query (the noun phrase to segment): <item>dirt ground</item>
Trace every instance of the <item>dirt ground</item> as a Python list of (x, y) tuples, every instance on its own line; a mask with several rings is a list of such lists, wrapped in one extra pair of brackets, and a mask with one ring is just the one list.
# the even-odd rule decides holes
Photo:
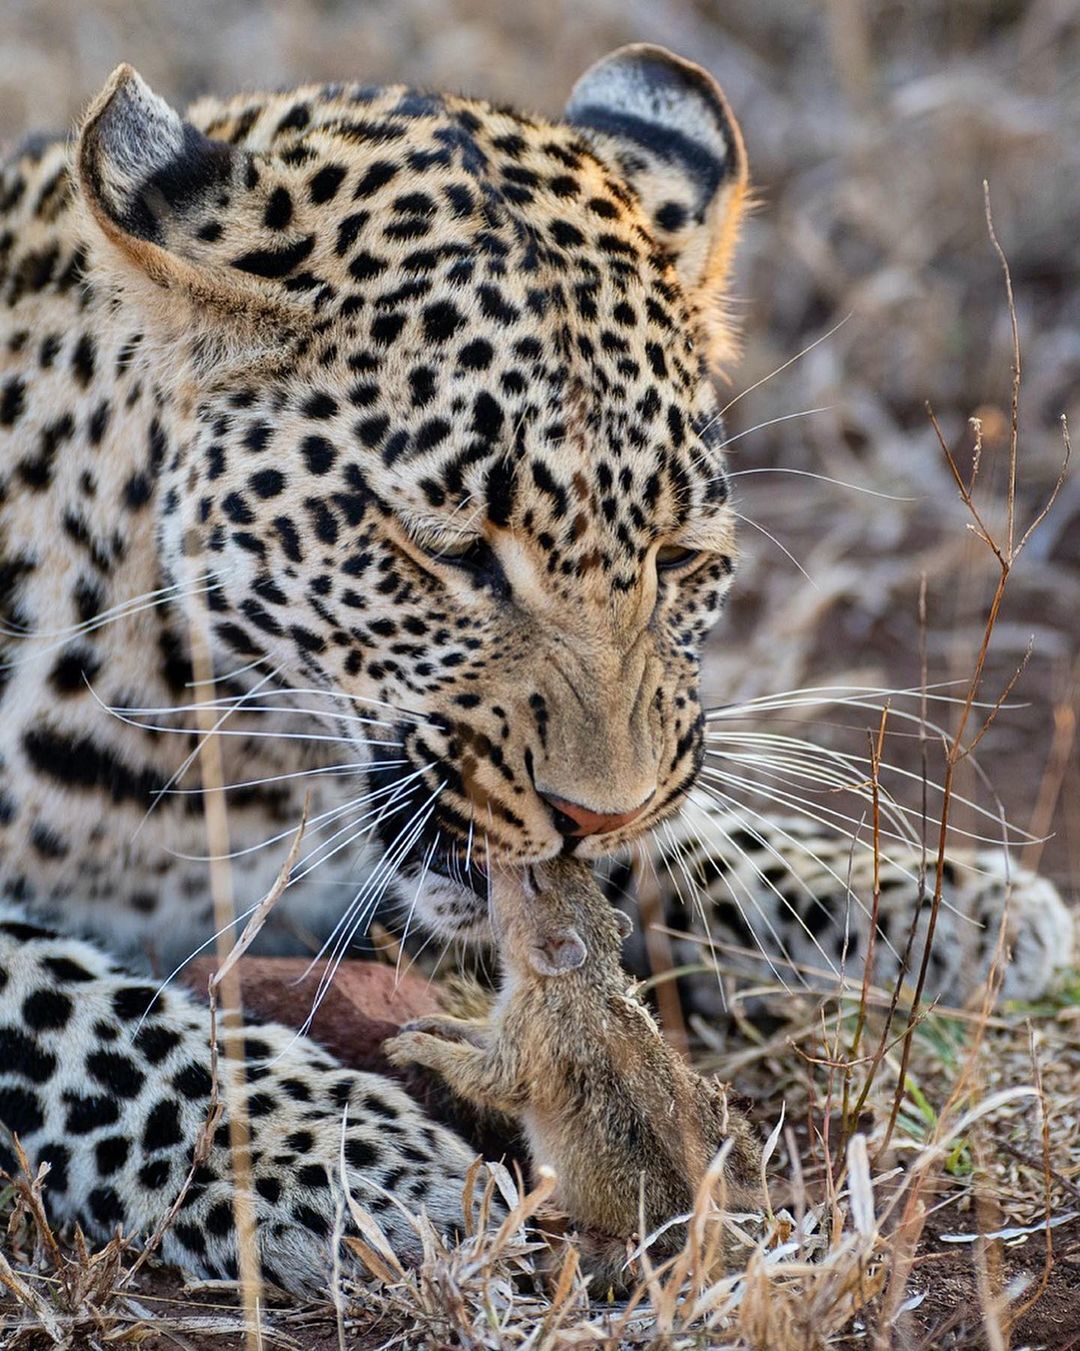
[[(1008, 437), (1010, 334), (1000, 266), (987, 237), (982, 181), (988, 180), (995, 229), (1011, 264), (1023, 355), (1018, 520), (1028, 522), (1053, 488), (1062, 458), (1061, 415), (1080, 423), (1080, 6), (1067, 0), (552, 0), (540, 5), (517, 0), (142, 0), (4, 0), (0, 10), (0, 141), (34, 128), (68, 128), (117, 62), (128, 61), (175, 104), (204, 93), (341, 78), (460, 89), (557, 114), (578, 72), (623, 41), (658, 41), (701, 62), (719, 77), (744, 128), (758, 199), (739, 252), (734, 294), (745, 345), (724, 386), (731, 460), (743, 524), (740, 582), (707, 656), (706, 693), (717, 704), (804, 687), (849, 684), (911, 688), (920, 682), (918, 595), (925, 577), (929, 680), (952, 681), (969, 673), (995, 577), (995, 564), (971, 534), (926, 414), (929, 401), (964, 465), (971, 463), (971, 415), (983, 419), (981, 498), (989, 519), (1001, 522)], [(1080, 477), (1074, 470), (1014, 573), (990, 654), (984, 690), (992, 701), (1030, 649), (1025, 671), (978, 756), (986, 781), (966, 771), (957, 788), (1042, 838), (1019, 849), (1020, 860), (1046, 871), (1075, 905), (1080, 899), (1080, 757), (1073, 737), (1080, 705)], [(911, 1285), (926, 1296), (894, 1329), (898, 1347), (986, 1346), (971, 1245), (942, 1243), (940, 1234), (971, 1226), (945, 1211), (929, 1225)], [(1080, 1220), (1053, 1230), (1055, 1262), (1045, 1294), (1012, 1332), (1014, 1346), (1080, 1347)], [(821, 706), (782, 711), (759, 723), (859, 751), (875, 715)], [(1042, 1273), (1042, 1236), (991, 1245), (1003, 1286), (1020, 1270)], [(313, 1325), (292, 1309), (287, 1333), (305, 1348), (339, 1345), (324, 1310)], [(1057, 1158), (1060, 1208), (1080, 1209), (1076, 1145)], [(900, 768), (919, 768), (919, 744), (895, 728), (885, 758)], [(154, 1273), (143, 1302), (177, 1293), (174, 1277)], [(220, 1333), (143, 1345), (239, 1345)], [(1072, 1101), (1063, 1081), (1057, 1111), (1080, 1115), (1080, 1079)], [(835, 1344), (867, 1344), (856, 1323)], [(940, 750), (931, 747), (931, 775), (940, 773)], [(944, 704), (935, 713), (947, 729), (953, 712)]]

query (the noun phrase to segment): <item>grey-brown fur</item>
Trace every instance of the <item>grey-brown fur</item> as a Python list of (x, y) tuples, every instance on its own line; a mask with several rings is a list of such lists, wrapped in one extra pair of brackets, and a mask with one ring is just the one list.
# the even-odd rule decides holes
[[(729, 1104), (723, 1084), (695, 1073), (665, 1039), (628, 978), (619, 956), (625, 928), (585, 866), (568, 859), (492, 878), (492, 906), (502, 963), (501, 990), (487, 1022), (434, 1017), (417, 1020), (386, 1045), (395, 1064), (418, 1063), (440, 1073), (455, 1092), (476, 1106), (515, 1116), (522, 1125), (535, 1167), (551, 1167), (559, 1179), (551, 1200), (581, 1232), (590, 1258), (603, 1282), (619, 1280), (629, 1240), (689, 1211), (709, 1164), (723, 1147), (728, 1150), (719, 1193), (729, 1208), (742, 1210), (759, 1202), (760, 1148), (745, 1117)], [(684, 1232), (674, 1225), (652, 1249), (654, 1259), (681, 1245)]]

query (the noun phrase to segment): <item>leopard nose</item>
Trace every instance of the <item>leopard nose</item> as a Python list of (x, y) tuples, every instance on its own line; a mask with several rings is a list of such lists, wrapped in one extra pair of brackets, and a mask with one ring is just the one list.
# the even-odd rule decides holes
[(641, 815), (653, 797), (652, 793), (637, 807), (622, 813), (600, 813), (581, 804), (541, 792), (540, 796), (546, 801), (552, 810), (555, 826), (563, 836), (576, 838), (608, 833), (628, 824)]

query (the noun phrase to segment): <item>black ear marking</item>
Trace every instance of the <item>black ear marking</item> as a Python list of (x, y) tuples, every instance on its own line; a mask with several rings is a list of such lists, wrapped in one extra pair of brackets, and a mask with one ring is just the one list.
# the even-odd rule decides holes
[(565, 111), (567, 122), (624, 144), (629, 151), (638, 146), (663, 161), (675, 179), (693, 192), (688, 206), (699, 221), (725, 181), (745, 176), (745, 157), (738, 128), (714, 79), (704, 69), (657, 46), (636, 43), (616, 50), (592, 66), (575, 84)]
[(126, 235), (161, 246), (166, 245), (168, 223), (190, 213), (206, 198), (230, 182), (243, 153), (207, 137), (176, 114), (129, 65), (118, 67), (91, 109), (80, 136), (78, 162), (81, 182), (93, 208)]
[(718, 85), (705, 70), (656, 46), (638, 44), (621, 48), (588, 69), (574, 87), (564, 116), (579, 129), (599, 159), (606, 161), (631, 189), (656, 241), (673, 264), (691, 306), (709, 360), (717, 365), (732, 355), (736, 346), (726, 302), (727, 279), (739, 224), (746, 207), (747, 165), (741, 134)]

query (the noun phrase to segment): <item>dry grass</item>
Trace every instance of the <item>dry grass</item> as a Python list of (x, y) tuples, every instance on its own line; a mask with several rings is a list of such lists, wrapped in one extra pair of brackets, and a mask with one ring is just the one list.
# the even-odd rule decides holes
[[(1059, 479), (1061, 413), (1076, 413), (1079, 350), (1080, 22), (1072, 6), (1014, 3), (792, 6), (781, 0), (592, 0), (588, 5), (498, 5), (491, 0), (249, 4), (242, 0), (130, 6), (111, 0), (10, 5), (0, 66), (0, 133), (68, 122), (117, 61), (127, 58), (177, 101), (205, 90), (338, 77), (461, 86), (553, 112), (584, 63), (623, 40), (659, 40), (695, 56), (719, 74), (743, 122), (764, 205), (747, 232), (739, 279), (747, 345), (727, 419), (741, 512), (799, 558), (805, 577), (751, 523), (737, 597), (707, 662), (707, 687), (718, 701), (807, 685), (962, 680), (967, 699), (942, 749), (891, 724), (826, 727), (814, 709), (790, 710), (815, 740), (864, 750), (869, 730), (875, 760), (950, 778), (952, 824), (966, 821), (959, 795), (987, 801), (968, 754), (973, 745), (1007, 815), (1047, 842), (1025, 851), (1072, 894), (1080, 871), (1080, 767), (1074, 748), (1080, 692), (1080, 492), (1074, 475), (1014, 575), (1016, 521), (1034, 519)], [(776, 992), (774, 1028), (732, 1048), (712, 1027), (689, 1028), (697, 1059), (752, 1097), (764, 1132), (774, 1131), (769, 1214), (735, 1223), (746, 1262), (721, 1282), (709, 1277), (708, 1249), (727, 1222), (703, 1191), (684, 1252), (664, 1270), (647, 1271), (635, 1299), (616, 1305), (588, 1287), (569, 1249), (550, 1256), (525, 1222), (544, 1206), (545, 1181), (527, 1196), (500, 1170), (475, 1175), (476, 1229), (450, 1247), (417, 1216), (428, 1254), (419, 1270), (400, 1269), (370, 1217), (356, 1214), (360, 1265), (341, 1272), (321, 1309), (280, 1302), (261, 1313), (263, 1345), (331, 1348), (344, 1344), (554, 1348), (582, 1344), (790, 1349), (835, 1346), (1062, 1346), (1080, 1334), (1080, 982), (1072, 977), (1038, 1007), (925, 1008), (913, 987), (879, 990), (866, 979), (826, 999)], [(256, 1339), (229, 1290), (179, 1291), (117, 1241), (96, 1252), (51, 1234), (40, 1203), (40, 1181), (12, 1182), (0, 1318), (3, 1346), (236, 1345)], [(1016, 282), (1016, 310), (1004, 302), (980, 213), (979, 181), (987, 175)], [(969, 723), (980, 686), (993, 701), (1026, 660), (1016, 695), (984, 741)], [(1025, 337), (1024, 418), (1009, 403), (1015, 325)], [(512, 1219), (492, 1234), (481, 1222), (494, 1187), (511, 1202)], [(772, 378), (765, 377), (850, 314), (844, 326)], [(891, 496), (880, 498), (805, 476), (818, 474)], [(940, 901), (940, 850), (927, 853)], [(972, 494), (973, 460), (986, 481)]]

